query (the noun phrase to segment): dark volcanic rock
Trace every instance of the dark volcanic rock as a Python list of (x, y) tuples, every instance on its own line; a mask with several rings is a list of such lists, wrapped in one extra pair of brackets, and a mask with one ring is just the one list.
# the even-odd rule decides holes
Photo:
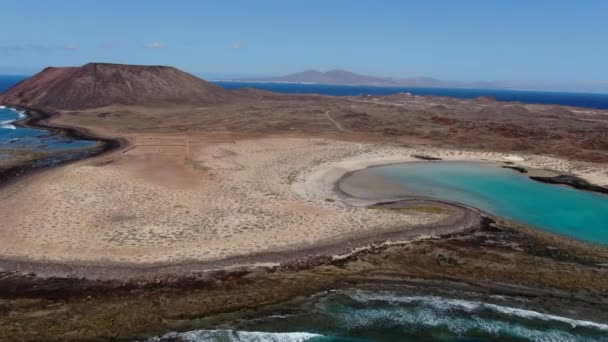
[(531, 179), (547, 183), (556, 184), (562, 184), (571, 186), (579, 189), (598, 192), (603, 193), (608, 193), (608, 188), (592, 184), (580, 178), (574, 176), (566, 175), (561, 175), (553, 177), (544, 177), (534, 176), (530, 177)]
[(433, 161), (442, 160), (442, 158), (425, 155), (413, 154), (412, 157), (417, 159), (429, 161)]
[(402, 135), (402, 132), (400, 130), (393, 128), (385, 128), (383, 131), (384, 134), (387, 135), (392, 135), (397, 136)]
[(502, 168), (505, 168), (514, 170), (520, 173), (526, 173), (529, 171), (526, 168), (518, 166), (504, 165), (503, 164)]
[(90, 63), (80, 67), (46, 68), (41, 72), (15, 85), (0, 96), (0, 103), (35, 108), (74, 110), (101, 107), (113, 105), (170, 105), (174, 104), (199, 105), (217, 104), (230, 101), (235, 97), (234, 93), (172, 67), (111, 64), (99, 63)]

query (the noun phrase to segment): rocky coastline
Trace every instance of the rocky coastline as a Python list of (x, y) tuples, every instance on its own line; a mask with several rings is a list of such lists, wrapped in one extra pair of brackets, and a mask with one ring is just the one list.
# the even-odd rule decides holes
[(65, 126), (60, 126), (49, 123), (50, 120), (58, 114), (51, 111), (19, 106), (10, 106), (25, 111), (27, 117), (21, 120), (14, 122), (14, 126), (27, 128), (42, 129), (57, 132), (71, 139), (80, 140), (91, 140), (97, 142), (97, 146), (76, 151), (71, 151), (67, 153), (48, 153), (40, 157), (6, 168), (0, 168), (0, 186), (12, 182), (14, 179), (36, 171), (51, 167), (62, 165), (69, 162), (74, 162), (84, 158), (96, 156), (119, 149), (125, 146), (126, 142), (120, 139), (99, 136), (85, 129), (79, 127)]

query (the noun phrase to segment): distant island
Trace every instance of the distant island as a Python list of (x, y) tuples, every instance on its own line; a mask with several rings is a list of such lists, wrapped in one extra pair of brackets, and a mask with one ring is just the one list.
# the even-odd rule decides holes
[(278, 83), (302, 83), (336, 85), (395, 87), (455, 88), (484, 89), (542, 90), (547, 91), (588, 92), (608, 92), (608, 86), (600, 83), (570, 83), (520, 82), (499, 80), (493, 81), (465, 81), (443, 80), (431, 77), (422, 76), (410, 77), (382, 77), (365, 75), (342, 69), (335, 69), (324, 72), (317, 70), (307, 70), (286, 75), (273, 77), (217, 77), (216, 80), (222, 81)]
[(307, 83), (324, 84), (347, 85), (395, 86), (445, 86), (443, 81), (428, 77), (399, 78), (383, 77), (378, 77), (359, 74), (350, 71), (337, 69), (324, 72), (313, 70), (307, 70), (282, 76), (276, 77), (246, 78), (236, 80), (238, 81), (249, 82), (264, 82)]

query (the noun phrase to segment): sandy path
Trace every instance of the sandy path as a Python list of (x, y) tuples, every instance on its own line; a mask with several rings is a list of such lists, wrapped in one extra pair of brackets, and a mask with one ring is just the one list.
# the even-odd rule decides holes
[(340, 130), (344, 132), (348, 132), (346, 129), (341, 126), (339, 122), (338, 122), (330, 116), (330, 114), (329, 113), (333, 110), (328, 110), (325, 112), (325, 116)]

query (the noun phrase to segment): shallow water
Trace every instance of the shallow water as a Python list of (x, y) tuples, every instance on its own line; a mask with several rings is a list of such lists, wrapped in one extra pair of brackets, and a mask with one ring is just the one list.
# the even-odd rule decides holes
[(76, 139), (65, 136), (60, 131), (19, 127), (15, 122), (26, 117), (25, 112), (10, 108), (0, 106), (0, 169), (2, 176), (0, 183), (23, 172), (23, 168), (11, 169), (16, 164), (31, 169), (50, 166), (86, 157), (98, 153), (100, 145), (96, 140)]
[(492, 164), (456, 162), (416, 162), (374, 167), (369, 170), (401, 186), (406, 192), (416, 195), (457, 202), (476, 207), (493, 214), (555, 233), (599, 244), (608, 244), (608, 195), (579, 190), (564, 186), (547, 184), (535, 181), (513, 170), (501, 168)]
[(60, 133), (41, 129), (25, 128), (16, 126), (13, 122), (25, 117), (25, 112), (14, 109), (0, 106), (0, 149), (17, 149), (46, 151), (79, 149), (96, 146), (96, 141), (88, 140), (74, 139), (63, 136)]
[(411, 295), (397, 292), (379, 291), (346, 290), (312, 297), (298, 306), (273, 312), (213, 330), (196, 330), (180, 333), (174, 332), (148, 341), (328, 341), (334, 342), (351, 341), (608, 341), (608, 325), (545, 314), (530, 310), (469, 300), (430, 296)]

